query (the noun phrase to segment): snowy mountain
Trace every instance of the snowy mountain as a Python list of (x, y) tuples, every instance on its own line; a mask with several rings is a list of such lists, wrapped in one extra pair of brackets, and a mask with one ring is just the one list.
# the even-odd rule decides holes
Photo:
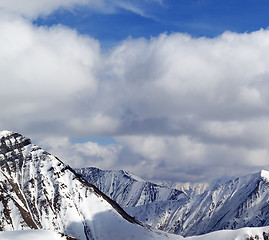
[(185, 236), (190, 236), (203, 234), (223, 229), (236, 229), (246, 227), (259, 227), (269, 225), (269, 172), (265, 171), (232, 180), (213, 189), (207, 191), (200, 195), (193, 196), (182, 200), (157, 202), (142, 206), (124, 209), (129, 213), (134, 216), (140, 221), (153, 227), (172, 233), (179, 234)]
[[(143, 227), (140, 223), (130, 216), (117, 204), (105, 195), (97, 188), (75, 173), (75, 171), (57, 158), (53, 156), (39, 147), (31, 143), (31, 140), (17, 133), (5, 131), (0, 132), (0, 231), (39, 229), (50, 230), (68, 235), (80, 240), (112, 240), (129, 239), (140, 240), (167, 239), (168, 235), (157, 233)], [(169, 239), (183, 239), (180, 237), (170, 236)]]
[[(154, 228), (185, 236), (189, 236), (198, 235), (224, 229), (236, 229), (246, 227), (257, 227), (269, 225), (269, 172), (265, 171), (235, 179), (222, 184), (218, 183), (213, 185), (212, 189), (206, 190), (203, 194), (196, 195), (192, 193), (187, 197), (178, 191), (175, 195), (175, 189), (170, 189), (149, 183), (125, 171), (105, 171), (95, 168), (77, 169), (76, 170), (92, 183), (101, 188), (103, 192), (119, 203), (131, 216), (133, 216), (141, 222)], [(171, 198), (170, 196), (177, 196)]]
[[(237, 230), (224, 230), (211, 233), (203, 235), (184, 238), (179, 236), (175, 236), (169, 235), (164, 236), (163, 240), (169, 240), (167, 239), (178, 240), (269, 240), (269, 227), (262, 227), (260, 228), (245, 228)], [(51, 231), (39, 230), (27, 230), (23, 231), (16, 231), (0, 232), (0, 240), (23, 240), (27, 239), (50, 240), (73, 240), (73, 239)], [(132, 238), (126, 238), (127, 240)], [(144, 238), (140, 239), (144, 240)]]
[(44, 230), (26, 230), (22, 231), (12, 231), (0, 232), (0, 239), (3, 240), (26, 240), (30, 239), (45, 240), (76, 240), (76, 239), (63, 234), (57, 233), (52, 231)]
[[(107, 191), (122, 204), (126, 204), (125, 210), (96, 187), (81, 176), (82, 170), (79, 175), (70, 167), (66, 165), (60, 160), (32, 143), (31, 140), (17, 133), (2, 131), (0, 135), (0, 231), (6, 231), (0, 234), (0, 239), (22, 239), (19, 235), (39, 236), (41, 229), (54, 232), (44, 232), (44, 236), (52, 234), (50, 239), (107, 240), (121, 240), (125, 239), (142, 240), (183, 240), (183, 237), (169, 234), (143, 227), (144, 223), (161, 230), (186, 236), (198, 235), (222, 229), (236, 229), (246, 227), (264, 226), (269, 225), (269, 172), (265, 171), (233, 180), (207, 191), (200, 195), (187, 197), (179, 191), (155, 185), (138, 178), (127, 172), (110, 172), (112, 178), (105, 174), (100, 173), (98, 169), (93, 170), (93, 176), (100, 181), (100, 188)], [(259, 239), (268, 239), (269, 227), (255, 230), (247, 228), (234, 231), (224, 231), (211, 233), (207, 235), (185, 238), (189, 240), (227, 239), (230, 235), (229, 239), (251, 239), (259, 235)], [(28, 230), (21, 232), (14, 232), (14, 230)], [(34, 228), (38, 231), (27, 231)]]
[(214, 232), (207, 234), (202, 235), (184, 238), (184, 240), (268, 240), (269, 238), (269, 227), (262, 227), (258, 228), (244, 228), (237, 230), (223, 230)]
[(93, 184), (112, 199), (117, 202), (120, 206), (125, 207), (132, 207), (139, 206), (158, 201), (174, 200), (178, 200), (187, 197), (182, 191), (158, 185), (144, 180), (136, 176), (129, 172), (121, 170), (117, 171), (105, 170), (101, 170), (97, 168), (89, 167), (91, 168), (84, 168), (75, 170), (78, 174), (82, 175), (86, 180)]

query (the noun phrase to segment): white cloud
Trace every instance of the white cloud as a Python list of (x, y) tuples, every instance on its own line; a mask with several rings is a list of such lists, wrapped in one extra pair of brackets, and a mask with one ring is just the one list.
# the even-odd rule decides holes
[(211, 122), (206, 122), (202, 128), (202, 131), (204, 131), (208, 134), (218, 138), (224, 138), (231, 139), (237, 137), (239, 137), (243, 135), (244, 127), (242, 123), (238, 122), (218, 122), (215, 121)]
[(267, 148), (248, 148), (244, 146), (235, 146), (219, 143), (205, 143), (187, 136), (179, 136), (175, 137), (169, 136), (158, 137), (148, 136), (127, 136), (115, 139), (122, 145), (121, 151), (124, 153), (118, 157), (122, 158), (117, 164), (125, 169), (130, 169), (136, 174), (145, 178), (160, 180), (185, 181), (201, 182), (206, 182), (218, 177), (237, 176), (257, 171), (268, 166), (268, 158), (269, 154)]
[(263, 106), (263, 102), (261, 98), (261, 95), (258, 89), (252, 87), (248, 87), (246, 86), (240, 91), (239, 96), (239, 100), (241, 100), (243, 105), (244, 104), (251, 106), (258, 107), (266, 107), (264, 106)]
[(1, 54), (0, 58), (1, 82), (1, 101), (0, 105), (3, 116), (8, 116), (8, 119), (2, 118), (2, 124), (7, 123), (14, 127), (23, 128), (33, 122), (60, 122), (65, 119), (76, 117), (77, 105), (82, 101), (89, 100), (94, 97), (97, 92), (98, 86), (98, 80), (95, 73), (100, 63), (99, 43), (91, 38), (80, 35), (74, 31), (62, 26), (55, 26), (51, 28), (36, 27), (27, 21), (20, 18), (16, 18), (11, 20), (1, 16), (0, 23), (0, 48)]
[(75, 131), (79, 133), (83, 136), (86, 128), (86, 132), (91, 131), (89, 132), (93, 135), (98, 135), (103, 132), (107, 134), (112, 134), (116, 132), (120, 124), (120, 123), (119, 119), (116, 119), (110, 116), (105, 115), (102, 113), (98, 112), (94, 112), (94, 114), (93, 115), (86, 118), (81, 118), (81, 116), (75, 117), (68, 120), (67, 121), (68, 126)]
[[(113, 74), (111, 78), (117, 86), (107, 95), (117, 98), (111, 108), (116, 112), (120, 112), (119, 106), (128, 111), (124, 112), (119, 115), (128, 128), (122, 130), (128, 132), (132, 127), (136, 133), (142, 134), (147, 131), (158, 136), (154, 139), (151, 134), (150, 139), (141, 137), (139, 141), (132, 142), (128, 141), (127, 147), (135, 154), (142, 155), (141, 161), (137, 165), (137, 173), (155, 166), (152, 176), (157, 176), (162, 168), (163, 176), (170, 174), (173, 170), (189, 172), (189, 177), (196, 174), (196, 179), (205, 179), (211, 176), (216, 176), (214, 169), (218, 169), (218, 174), (237, 174), (268, 167), (267, 161), (268, 131), (268, 67), (269, 59), (267, 55), (269, 35), (268, 30), (262, 30), (248, 34), (226, 33), (219, 37), (214, 39), (201, 38), (195, 39), (183, 34), (163, 35), (148, 41), (143, 39), (135, 40), (130, 39), (115, 49), (108, 61), (108, 72)], [(216, 122), (210, 132), (201, 132), (200, 127)], [(157, 135), (161, 133), (165, 135), (178, 135), (175, 139)], [(197, 169), (204, 169), (204, 175), (195, 171)], [(156, 127), (153, 123), (160, 119)], [(174, 177), (179, 177), (177, 172)], [(140, 140), (141, 146), (137, 145)]]
[(123, 144), (127, 146), (134, 154), (141, 154), (144, 158), (148, 158), (152, 160), (158, 160), (164, 157), (165, 157), (166, 153), (165, 151), (166, 146), (165, 141), (164, 139), (160, 137), (148, 136), (147, 137), (143, 136), (125, 136), (123, 137), (118, 137), (117, 140), (118, 142)]
[[(269, 138), (268, 80), (269, 50), (269, 30), (240, 34), (227, 32), (217, 38), (193, 38), (185, 34), (163, 34), (153, 39), (128, 39), (106, 52), (102, 52), (98, 41), (61, 25), (48, 28), (35, 26), (27, 19), (6, 13), (0, 16), (0, 67), (1, 75), (0, 106), (1, 110), (0, 128), (14, 130), (33, 137), (40, 145), (49, 146), (52, 152), (76, 167), (93, 165), (103, 168), (122, 168), (130, 170), (143, 177), (162, 178), (169, 178), (180, 181), (200, 181), (219, 175), (244, 173), (268, 167), (267, 162)], [(92, 142), (72, 144), (68, 137), (88, 137), (113, 135), (119, 143), (118, 145), (101, 146)], [(32, 6), (33, 10), (26, 8), (28, 12), (21, 12), (30, 16), (41, 13), (42, 2)], [(60, 6), (61, 2), (56, 1), (44, 7), (44, 14)], [(0, 6), (16, 12), (17, 7), (13, 7), (11, 2), (1, 2)], [(70, 0), (66, 4), (74, 4)]]
[(112, 169), (117, 162), (119, 153), (121, 150), (121, 146), (115, 144), (111, 144), (103, 146), (95, 142), (89, 141), (82, 143), (73, 143), (66, 137), (54, 137), (50, 138), (44, 138), (39, 141), (39, 145), (43, 147), (43, 148), (57, 156), (72, 167), (76, 168), (77, 167), (88, 167), (97, 166), (103, 169)]
[[(111, 68), (124, 83), (135, 85), (140, 94), (145, 94), (144, 99), (149, 104), (155, 104), (156, 96), (149, 97), (147, 94), (151, 88), (162, 93), (165, 98), (175, 107), (182, 109), (187, 105), (187, 107), (197, 108), (198, 113), (202, 104), (212, 109), (215, 114), (224, 110), (219, 107), (225, 105), (232, 101), (238, 108), (240, 114), (244, 108), (251, 108), (254, 104), (243, 103), (237, 100), (241, 90), (259, 81), (259, 78), (264, 78), (268, 72), (265, 62), (269, 60), (264, 51), (266, 47), (264, 43), (268, 38), (268, 32), (261, 30), (260, 32), (249, 34), (226, 33), (221, 37), (214, 39), (208, 39), (204, 38), (194, 39), (183, 34), (163, 35), (150, 41), (140, 40), (129, 40), (117, 48), (111, 58), (113, 63)], [(255, 92), (243, 93), (257, 98), (257, 93), (260, 92), (257, 85)], [(260, 34), (263, 34), (263, 40), (260, 39)], [(139, 82), (142, 86), (140, 87), (135, 84)], [(261, 92), (259, 97), (263, 97)]]

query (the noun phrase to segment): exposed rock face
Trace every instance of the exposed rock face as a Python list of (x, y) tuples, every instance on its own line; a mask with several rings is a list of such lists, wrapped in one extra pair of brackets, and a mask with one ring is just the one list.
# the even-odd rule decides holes
[[(72, 169), (57, 158), (31, 143), (30, 139), (24, 137), (20, 134), (5, 131), (0, 133), (0, 231), (31, 229), (48, 229), (67, 234), (81, 240), (96, 239), (100, 239), (100, 232), (105, 232), (104, 224), (108, 221), (117, 222), (119, 226), (132, 223), (139, 224), (136, 220), (131, 217), (117, 204), (101, 192), (101, 191), (78, 175)], [(102, 238), (106, 239), (104, 233), (102, 233)]]

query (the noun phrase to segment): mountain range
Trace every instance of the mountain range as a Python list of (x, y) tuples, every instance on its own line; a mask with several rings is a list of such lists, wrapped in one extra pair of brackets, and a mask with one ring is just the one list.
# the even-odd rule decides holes
[(75, 170), (78, 172), (90, 182), (100, 188), (106, 194), (121, 205), (125, 210), (129, 214), (144, 224), (163, 231), (184, 236), (191, 236), (203, 234), (218, 230), (229, 229), (237, 229), (245, 227), (259, 227), (269, 225), (269, 172), (263, 170), (257, 173), (237, 178), (222, 184), (215, 185), (212, 189), (209, 189), (200, 194), (195, 195), (191, 194), (189, 196), (180, 191), (163, 187), (146, 181), (133, 175), (133, 174), (123, 171), (118, 171), (102, 170), (95, 168), (85, 168)]
[[(126, 171), (105, 171), (95, 168), (73, 169), (58, 158), (32, 143), (30, 139), (14, 132), (2, 131), (0, 135), (0, 239), (25, 239), (29, 236), (33, 236), (37, 239), (43, 239), (37, 236), (52, 236), (51, 239), (82, 240), (121, 240), (125, 239), (140, 240), (189, 240), (227, 239), (227, 236), (233, 236), (233, 239), (268, 239), (269, 227), (261, 227), (269, 225), (268, 215), (269, 197), (269, 172), (265, 171), (243, 177), (237, 178), (209, 189), (200, 194), (187, 194), (183, 191), (162, 186), (148, 182)], [(240, 229), (232, 232), (228, 231), (212, 232), (225, 229)], [(210, 233), (202, 236), (194, 236), (206, 233)], [(185, 238), (178, 235), (192, 236)], [(259, 227), (259, 228), (246, 228), (244, 227)]]

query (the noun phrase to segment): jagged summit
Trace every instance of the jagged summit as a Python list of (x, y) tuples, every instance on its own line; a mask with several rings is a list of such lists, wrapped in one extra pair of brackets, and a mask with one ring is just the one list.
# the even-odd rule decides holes
[[(0, 146), (4, 144), (9, 145), (11, 145), (15, 143), (15, 141), (18, 145), (18, 143), (22, 143), (23, 141), (27, 140), (28, 144), (31, 144), (32, 142), (30, 138), (26, 137), (21, 134), (20, 133), (6, 130), (2, 131), (0, 131)], [(19, 148), (19, 146), (15, 146), (18, 148)]]
[(60, 160), (36, 145), (32, 144), (30, 139), (25, 137), (18, 133), (7, 131), (2, 131), (0, 137), (0, 231), (35, 229), (45, 229), (63, 233), (80, 240), (111, 239), (128, 239), (128, 234), (135, 236), (133, 239), (160, 239), (164, 238), (142, 227), (140, 223), (130, 216), (115, 202), (105, 195), (97, 188), (79, 175), (70, 167), (66, 165)]
[(2, 130), (4, 131), (0, 131), (0, 138), (5, 137), (6, 137), (13, 134), (15, 132), (13, 132), (6, 130)]

